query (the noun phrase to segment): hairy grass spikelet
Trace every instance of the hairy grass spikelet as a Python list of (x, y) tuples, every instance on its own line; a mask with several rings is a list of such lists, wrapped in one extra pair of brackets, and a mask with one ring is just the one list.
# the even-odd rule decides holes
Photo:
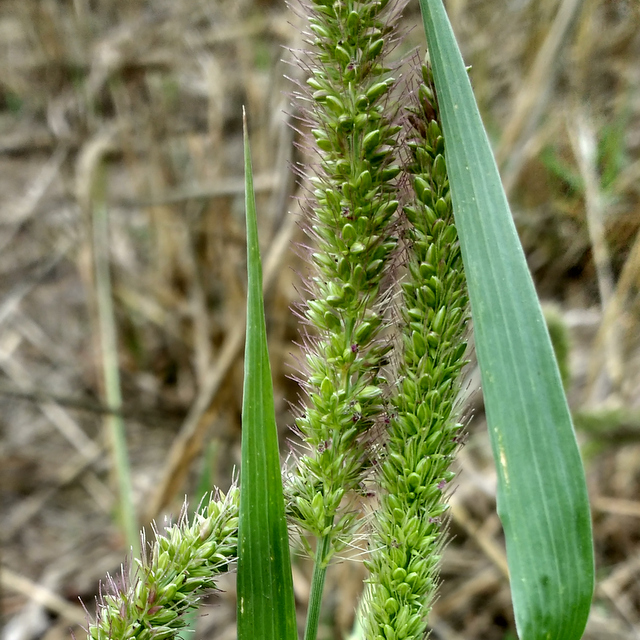
[(325, 566), (332, 554), (344, 547), (352, 537), (356, 514), (345, 505), (348, 493), (359, 487), (367, 467), (367, 435), (383, 410), (382, 388), (385, 382), (381, 373), (390, 345), (380, 338), (383, 321), (380, 303), (384, 277), (398, 240), (394, 233), (398, 204), (394, 183), (401, 169), (394, 160), (399, 128), (394, 120), (394, 109), (387, 98), (395, 82), (382, 60), (394, 43), (398, 9), (386, 0), (371, 2), (350, 2), (314, 0), (303, 5), (311, 33), (311, 50), (302, 61), (310, 76), (300, 94), (314, 141), (313, 150), (319, 161), (310, 180), (314, 190), (308, 202), (309, 220), (308, 230), (315, 246), (310, 258), (313, 270), (308, 282), (310, 295), (303, 312), (313, 335), (305, 336), (306, 358), (303, 384), (309, 398), (295, 425), (307, 445), (287, 483), (289, 511), (302, 530), (323, 540), (318, 561)]
[(381, 490), (380, 507), (375, 513), (371, 557), (366, 563), (370, 573), (365, 619), (366, 637), (371, 640), (423, 638), (430, 604), (435, 592), (446, 500), (446, 488), (453, 476), (449, 466), (458, 443), (462, 426), (457, 421), (455, 404), (466, 347), (465, 337), (468, 320), (466, 283), (453, 215), (434, 85), (430, 68), (422, 66), (423, 81), (416, 92), (416, 106), (408, 110), (408, 162), (406, 167), (412, 186), (412, 201), (403, 207), (407, 223), (407, 277), (402, 286), (401, 335), (397, 386), (392, 397), (393, 413), (378, 480)]
[(238, 502), (239, 490), (233, 485), (227, 494), (218, 493), (212, 496), (210, 502), (197, 513), (192, 523), (188, 521), (185, 507), (178, 523), (166, 529), (162, 535), (157, 534), (148, 554), (143, 553), (143, 560), (136, 559), (137, 567), (132, 576), (127, 576), (124, 567), (119, 584), (110, 576), (107, 584), (108, 592), (101, 595), (95, 622), (89, 625), (89, 637), (95, 640), (123, 640), (135, 637), (140, 640), (160, 640), (177, 637), (178, 631), (186, 626), (184, 614), (196, 607), (203, 592), (215, 587), (214, 577), (227, 571), (237, 552)]

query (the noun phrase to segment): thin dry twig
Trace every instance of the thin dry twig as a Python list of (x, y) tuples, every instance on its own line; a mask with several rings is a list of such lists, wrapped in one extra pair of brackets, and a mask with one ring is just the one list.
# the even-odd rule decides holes
[(475, 540), (480, 548), (496, 567), (504, 577), (508, 579), (509, 573), (506, 555), (494, 539), (482, 531), (479, 525), (474, 522), (471, 516), (461, 502), (457, 501), (454, 496), (451, 501), (451, 514), (454, 521), (464, 529), (471, 538)]
[[(595, 134), (582, 111), (576, 109), (568, 123), (569, 134), (573, 150), (584, 184), (584, 194), (587, 224), (596, 272), (602, 308), (606, 319), (606, 310), (612, 301), (615, 284), (611, 262), (610, 250), (607, 245), (604, 220), (605, 208), (596, 165), (597, 144)], [(624, 369), (619, 328), (616, 317), (610, 316), (610, 322), (602, 329), (605, 336), (604, 341), (606, 369), (609, 384), (614, 392), (618, 391), (624, 374)], [(591, 380), (587, 396), (593, 402), (603, 401), (609, 393), (607, 389), (597, 390), (594, 387), (596, 380)]]
[(591, 499), (591, 504), (594, 509), (603, 513), (608, 513), (614, 515), (633, 517), (640, 518), (640, 501), (627, 500), (613, 497), (597, 496)]
[(33, 216), (39, 204), (56, 178), (69, 152), (69, 148), (65, 145), (59, 145), (51, 156), (41, 168), (37, 175), (18, 202), (6, 212), (3, 212), (3, 223), (13, 225), (13, 229), (9, 232), (5, 231), (5, 235), (0, 243), (0, 253), (12, 242), (22, 225)]
[(506, 192), (510, 192), (515, 184), (527, 158), (523, 152), (527, 139), (531, 136), (539, 121), (548, 102), (557, 72), (560, 52), (567, 42), (572, 27), (584, 3), (584, 0), (563, 0), (553, 22), (531, 68), (527, 77), (523, 82), (511, 117), (505, 126), (495, 153), (498, 164), (501, 168)]
[(22, 594), (42, 605), (54, 613), (63, 617), (71, 623), (84, 626), (87, 622), (87, 616), (84, 610), (80, 606), (71, 604), (49, 589), (13, 571), (5, 566), (0, 567), (0, 582), (3, 588), (9, 590)]
[(602, 318), (594, 343), (595, 348), (591, 352), (588, 375), (588, 383), (590, 387), (593, 385), (602, 362), (603, 354), (602, 348), (606, 341), (612, 326), (617, 322), (630, 295), (633, 286), (640, 287), (640, 231), (638, 231), (613, 293), (610, 297)]

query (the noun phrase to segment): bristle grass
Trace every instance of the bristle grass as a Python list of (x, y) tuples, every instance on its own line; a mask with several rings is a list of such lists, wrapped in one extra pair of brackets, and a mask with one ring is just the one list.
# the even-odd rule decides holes
[[(137, 574), (120, 585), (111, 580), (90, 633), (95, 638), (173, 638), (184, 623), (183, 616), (238, 553), (238, 637), (280, 640), (295, 637), (295, 616), (284, 507), (315, 557), (304, 640), (317, 638), (326, 571), (331, 560), (371, 526), (368, 590), (362, 608), (364, 633), (369, 640), (399, 640), (424, 638), (445, 539), (452, 457), (462, 438), (456, 402), (467, 349), (469, 291), (499, 480), (498, 508), (506, 534), (516, 621), (522, 640), (576, 640), (584, 628), (592, 584), (592, 552), (584, 479), (551, 346), (472, 95), (468, 78), (440, 0), (422, 1), (433, 70), (427, 65), (409, 111), (398, 117), (408, 92), (396, 92), (387, 58), (396, 41), (399, 6), (388, 1), (311, 0), (300, 7), (309, 27), (309, 52), (300, 55), (309, 82), (296, 93), (305, 110), (299, 128), (311, 130), (305, 146), (313, 155), (306, 176), (312, 189), (306, 203), (309, 271), (305, 286), (308, 298), (299, 308), (305, 356), (298, 377), (305, 394), (294, 428), (303, 440), (281, 487), (272, 389), (268, 358), (251, 166), (245, 137), (249, 283), (241, 490), (232, 487), (231, 498), (215, 498), (191, 526), (184, 517), (139, 560)], [(375, 488), (379, 507), (364, 516), (358, 499)]]
[(408, 200), (403, 209), (406, 220), (405, 238), (407, 262), (399, 313), (401, 320), (396, 379), (390, 400), (393, 408), (389, 421), (387, 441), (381, 451), (380, 470), (377, 476), (380, 505), (375, 515), (371, 557), (365, 563), (370, 571), (364, 617), (365, 636), (376, 640), (388, 638), (392, 632), (395, 639), (422, 638), (426, 631), (427, 616), (438, 582), (438, 568), (446, 519), (448, 484), (454, 476), (449, 468), (460, 439), (462, 426), (458, 421), (456, 402), (462, 369), (465, 363), (468, 303), (463, 265), (455, 226), (445, 159), (445, 149), (431, 69), (423, 65), (422, 78), (407, 114), (407, 161), (405, 169), (410, 183)]
[(88, 636), (94, 640), (123, 640), (135, 637), (141, 640), (161, 640), (175, 638), (187, 624), (185, 614), (196, 609), (203, 592), (215, 588), (215, 576), (227, 571), (237, 552), (238, 504), (239, 490), (234, 485), (226, 495), (221, 493), (212, 494), (209, 502), (198, 511), (190, 524), (185, 505), (177, 524), (168, 527), (162, 534), (154, 527), (155, 539), (148, 550), (144, 536), (142, 540), (143, 555), (135, 560), (135, 569), (123, 567), (119, 578), (109, 577), (105, 586), (106, 590), (99, 598), (96, 619), (88, 628)]

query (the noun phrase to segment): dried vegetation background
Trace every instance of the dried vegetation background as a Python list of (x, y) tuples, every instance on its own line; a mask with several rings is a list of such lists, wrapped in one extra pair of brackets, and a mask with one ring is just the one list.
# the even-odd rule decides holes
[[(8, 640), (83, 637), (81, 598), (91, 610), (100, 578), (117, 569), (126, 552), (118, 523), (108, 422), (121, 415), (125, 425), (140, 524), (178, 511), (185, 494), (193, 496), (202, 476), (225, 488), (238, 461), (245, 289), (240, 106), (246, 105), (250, 120), (266, 276), (267, 309), (278, 413), (284, 439), (297, 389), (287, 376), (296, 354), (297, 321), (288, 308), (297, 299), (299, 262), (289, 243), (301, 239), (296, 223), (298, 190), (288, 164), (303, 161), (294, 146), (286, 75), (299, 77), (286, 47), (302, 47), (301, 26), (281, 2), (262, 0), (4, 0), (0, 5), (0, 524), (2, 638)], [(588, 472), (597, 547), (598, 583), (587, 639), (640, 639), (640, 6), (636, 0), (450, 0), (448, 6), (494, 146), (533, 273), (556, 335), (566, 336), (569, 393)], [(434, 640), (500, 640), (514, 637), (500, 527), (495, 512), (495, 482), (479, 393), (470, 393), (468, 412), (473, 414), (452, 509), (452, 541), (444, 554), (442, 591), (432, 616)], [(359, 564), (346, 560), (330, 570), (322, 638), (347, 638), (363, 576)], [(232, 576), (202, 610), (197, 638), (234, 639), (234, 592)], [(409, 33), (403, 52), (423, 43), (417, 5), (412, 1), (405, 13)], [(308, 594), (309, 566), (300, 558), (295, 565), (296, 596), (303, 612)], [(112, 384), (104, 380), (120, 370), (121, 410)], [(99, 297), (112, 302), (112, 312), (99, 317)]]

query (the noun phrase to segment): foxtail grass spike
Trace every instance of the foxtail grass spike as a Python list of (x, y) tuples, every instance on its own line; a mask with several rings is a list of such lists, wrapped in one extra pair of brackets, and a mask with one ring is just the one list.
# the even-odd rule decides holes
[(147, 552), (143, 538), (143, 558), (135, 560), (136, 570), (122, 568), (122, 575), (117, 578), (109, 577), (106, 586), (106, 593), (101, 593), (95, 622), (89, 625), (88, 634), (92, 640), (123, 640), (133, 638), (140, 640), (161, 640), (177, 638), (180, 630), (186, 626), (185, 614), (196, 609), (203, 593), (214, 588), (216, 576), (227, 571), (237, 552), (238, 502), (239, 490), (233, 485), (227, 494), (218, 493), (213, 495), (209, 503), (201, 509), (190, 523), (186, 514), (186, 504), (177, 524), (169, 527), (161, 535), (155, 530), (156, 538)]
[(423, 66), (423, 80), (415, 94), (416, 104), (407, 114), (409, 131), (407, 146), (409, 159), (406, 168), (412, 187), (412, 197), (403, 209), (406, 219), (407, 274), (402, 286), (401, 327), (396, 388), (391, 399), (393, 408), (379, 475), (380, 506), (374, 514), (373, 552), (366, 564), (370, 571), (364, 626), (366, 638), (371, 640), (424, 638), (426, 618), (438, 581), (438, 566), (446, 518), (447, 487), (454, 475), (448, 468), (460, 439), (462, 425), (457, 421), (456, 400), (466, 347), (465, 337), (468, 321), (466, 284), (453, 215), (435, 92), (430, 69)]
[(320, 538), (330, 537), (326, 557), (316, 559), (325, 566), (331, 555), (348, 544), (354, 527), (355, 513), (344, 506), (349, 492), (359, 487), (366, 469), (367, 436), (383, 409), (381, 369), (390, 345), (381, 339), (382, 312), (380, 301), (384, 277), (396, 244), (394, 222), (398, 204), (393, 183), (400, 170), (393, 157), (398, 131), (388, 99), (395, 82), (381, 60), (394, 43), (396, 14), (386, 2), (347, 3), (316, 0), (303, 5), (311, 33), (311, 50), (302, 61), (310, 76), (299, 94), (313, 136), (312, 151), (319, 161), (309, 180), (314, 189), (308, 201), (308, 232), (314, 245), (310, 258), (313, 270), (308, 280), (309, 298), (303, 314), (311, 329), (305, 338), (306, 356), (303, 375), (307, 401), (295, 424), (306, 445), (288, 482), (290, 514), (303, 531)]

